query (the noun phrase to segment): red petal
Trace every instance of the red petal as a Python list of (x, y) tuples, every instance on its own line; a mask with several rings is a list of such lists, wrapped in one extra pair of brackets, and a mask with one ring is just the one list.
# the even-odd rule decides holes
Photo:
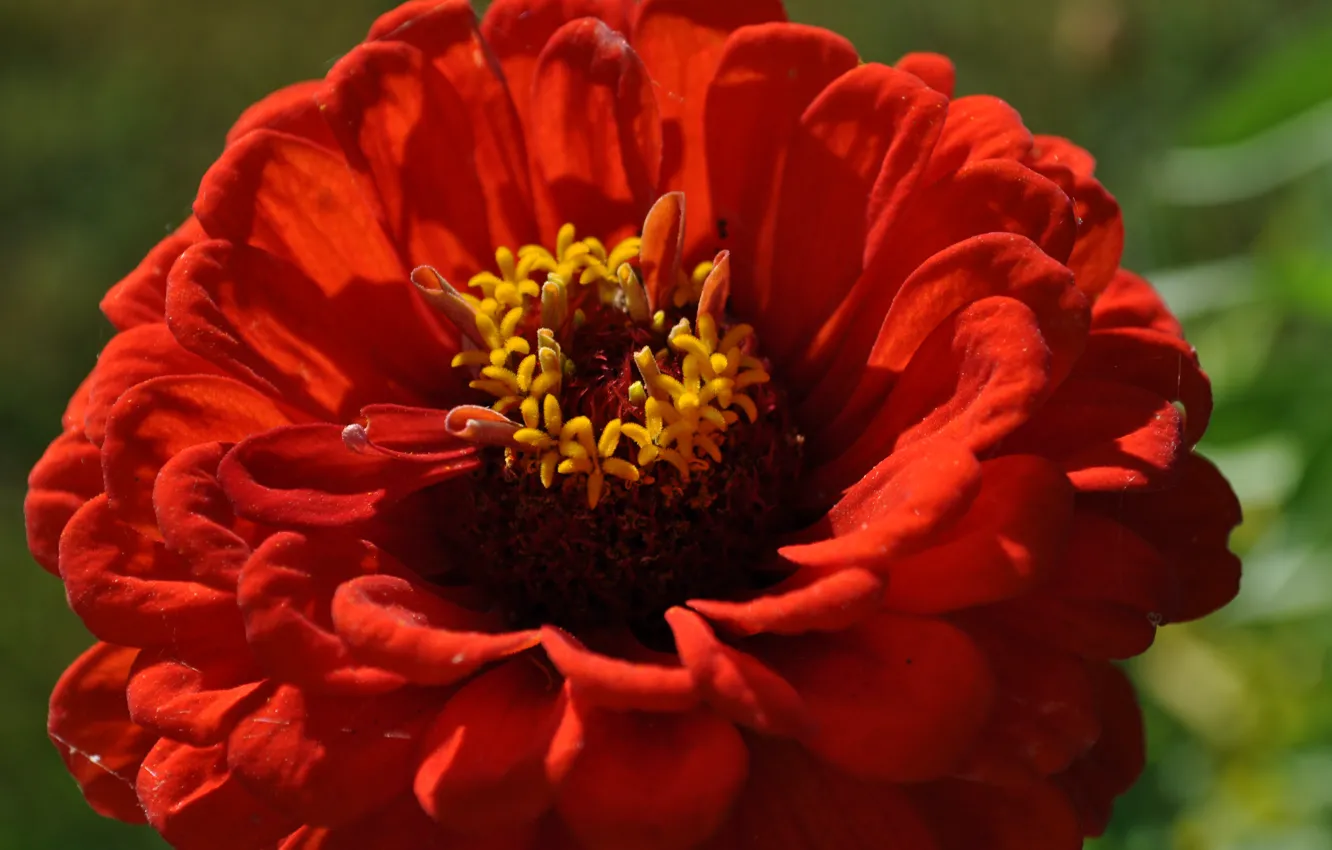
[(157, 735), (131, 722), (126, 704), (125, 687), (137, 650), (99, 643), (87, 650), (64, 672), (51, 695), (48, 734), (91, 807), (101, 815), (132, 823), (144, 823), (145, 818), (135, 794), (134, 783), (140, 764), (157, 739)]
[(1089, 664), (1088, 669), (1098, 687), (1102, 732), (1095, 746), (1057, 780), (1071, 799), (1081, 818), (1083, 834), (1096, 836), (1103, 833), (1108, 823), (1114, 798), (1130, 789), (1144, 769), (1145, 761), (1145, 746), (1142, 714), (1129, 679), (1119, 670), (1108, 664)]
[(1095, 743), (1101, 732), (1096, 695), (1083, 660), (1073, 655), (1046, 647), (1037, 642), (1014, 639), (996, 630), (973, 632), (984, 647), (996, 676), (996, 699), (992, 719), (977, 748), (959, 774), (966, 778), (1000, 784), (1017, 784), (1063, 771)]
[(795, 687), (816, 724), (807, 746), (836, 766), (857, 776), (913, 783), (947, 774), (970, 748), (988, 718), (993, 697), (994, 681), (983, 654), (966, 633), (944, 621), (887, 614), (841, 633), (753, 639), (746, 646)]
[(707, 711), (662, 714), (620, 713), (603, 710), (578, 710), (585, 742), (560, 786), (557, 807), (567, 826), (587, 850), (675, 850), (696, 845), (715, 831), (744, 784), (747, 771), (747, 751), (738, 731), (728, 722)]
[(982, 463), (982, 487), (966, 516), (935, 539), (930, 549), (887, 563), (888, 583), (886, 602), (892, 609), (913, 613), (938, 613), (1002, 601), (1022, 594), (1045, 581), (1061, 559), (1073, 514), (1073, 492), (1058, 466), (1035, 456), (1008, 456)]
[(258, 711), (238, 724), (227, 743), (227, 760), (232, 772), (265, 801), (311, 825), (334, 826), (350, 823), (389, 804), (409, 789), (422, 727), (440, 697), (409, 691), (375, 697), (360, 695), (348, 698), (316, 697), (291, 686), (280, 686)]
[[(422, 3), (420, 11), (409, 21), (371, 37), (405, 42), (417, 48), (438, 73), (456, 92), (466, 108), (472, 146), (466, 153), (466, 160), (473, 163), (486, 203), (489, 231), (493, 244), (515, 246), (532, 242), (536, 237), (524, 134), (509, 88), (490, 47), (480, 36), (471, 4), (462, 0), (439, 2)], [(460, 132), (457, 127), (438, 128), (445, 134)], [(438, 138), (426, 141), (434, 152)]]
[(270, 94), (246, 109), (228, 132), (226, 139), (228, 145), (234, 144), (248, 133), (260, 129), (269, 129), (300, 137), (332, 150), (336, 150), (336, 142), (315, 98), (326, 87), (322, 79), (295, 83)]
[(464, 281), (474, 272), (489, 265), (494, 243), (489, 228), (488, 198), (473, 153), (480, 148), (469, 110), (459, 91), (411, 44), (383, 41), (363, 44), (344, 57), (329, 74), (329, 89), (323, 101), (328, 118), (355, 168), (367, 176), (384, 207), (389, 233), (412, 264), (430, 262), (449, 280)]
[(1010, 295), (1034, 310), (1044, 341), (1051, 351), (1051, 384), (1056, 387), (1067, 377), (1083, 350), (1089, 322), (1088, 300), (1075, 288), (1072, 272), (1046, 255), (1031, 240), (1010, 234), (982, 234), (951, 246), (928, 259), (903, 283), (880, 327), (877, 340), (864, 363), (838, 362), (802, 403), (799, 414), (812, 438), (831, 440), (834, 444), (855, 438), (869, 409), (877, 406), (928, 335), (954, 311), (991, 295)]
[(569, 683), (573, 695), (583, 704), (620, 711), (633, 710), (658, 712), (687, 711), (698, 705), (700, 697), (689, 671), (678, 665), (617, 658), (595, 652), (561, 629), (547, 625), (541, 631), (542, 646), (550, 660)]
[(232, 379), (216, 376), (165, 376), (136, 385), (122, 395), (111, 410), (102, 451), (104, 478), (112, 509), (136, 530), (155, 538), (159, 536), (152, 504), (152, 486), (159, 471), (170, 458), (192, 446), (215, 441), (237, 441), (253, 433), (284, 425), (290, 421), (272, 399)]
[(1003, 159), (1022, 160), (1030, 153), (1034, 139), (1023, 123), (1020, 114), (1002, 99), (988, 95), (972, 95), (953, 100), (948, 106), (947, 120), (931, 157), (923, 185), (928, 185), (955, 172), (967, 164), (987, 159)]
[(598, 19), (572, 21), (555, 33), (542, 51), (535, 72), (529, 127), (536, 129), (529, 141), (535, 167), (548, 191), (537, 190), (538, 218), (543, 238), (551, 242), (562, 223), (576, 221), (583, 232), (614, 242), (633, 233), (658, 194), (661, 163), (661, 130), (653, 87), (640, 60), (624, 38)]
[(192, 574), (205, 584), (224, 590), (234, 590), (241, 570), (250, 553), (250, 547), (242, 533), (255, 538), (259, 533), (242, 521), (238, 524), (232, 509), (216, 478), (217, 466), (229, 447), (229, 443), (203, 443), (182, 451), (169, 460), (158, 475), (153, 490), (153, 498), (158, 524), (167, 549), (179, 555), (189, 566)]
[(859, 567), (850, 566), (830, 572), (803, 568), (783, 582), (767, 589), (750, 601), (688, 600), (688, 605), (733, 633), (747, 635), (764, 633), (798, 635), (813, 631), (839, 631), (862, 621), (881, 609), (884, 581), (882, 577)]
[(217, 475), (240, 515), (261, 523), (280, 526), (336, 528), (374, 518), (384, 506), (440, 481), (465, 473), (476, 466), (474, 447), (458, 439), (434, 453), (413, 455), (381, 450), (370, 444), (344, 440), (344, 429), (334, 425), (303, 425), (275, 429), (242, 442), (223, 459)]
[(426, 685), (446, 685), (462, 680), (482, 667), (534, 646), (540, 639), (535, 631), (500, 631), (493, 618), (480, 616), (427, 591), (402, 578), (389, 575), (363, 575), (339, 585), (332, 599), (332, 624), (357, 660), (397, 674), (414, 683)]
[(661, 96), (658, 101), (663, 127), (662, 187), (685, 192), (691, 207), (685, 242), (687, 256), (695, 257), (704, 241), (713, 238), (713, 220), (709, 193), (704, 130), (707, 91), (716, 73), (728, 35), (744, 26), (787, 20), (780, 0), (747, 0), (724, 2), (709, 0), (645, 0), (636, 13), (631, 41)]
[(250, 713), (264, 696), (262, 674), (240, 641), (215, 641), (208, 644), (144, 650), (136, 661), (127, 691), (130, 715), (135, 722), (156, 733), (195, 746), (208, 746), (224, 741), (238, 720)]
[(127, 330), (138, 325), (162, 322), (164, 313), (164, 302), (168, 272), (177, 258), (190, 245), (204, 237), (203, 229), (192, 215), (180, 227), (151, 250), (135, 270), (109, 289), (100, 304), (100, 309), (118, 330)]
[(532, 823), (550, 809), (554, 798), (553, 777), (548, 776), (548, 755), (566, 718), (567, 694), (538, 664), (517, 661), (496, 667), (465, 685), (450, 699), (424, 739), (422, 760), (415, 779), (415, 793), (421, 805), (439, 824), (466, 833), (494, 834)]
[(817, 542), (781, 548), (782, 557), (812, 567), (836, 567), (859, 563), (879, 566), (930, 544), (937, 533), (963, 515), (979, 491), (981, 479), (981, 467), (971, 453), (953, 441), (933, 440), (889, 455), (851, 487), (821, 522), (797, 536), (802, 540), (813, 539)]
[(1165, 486), (1171, 483), (1186, 448), (1183, 438), (1182, 416), (1166, 398), (1130, 385), (1078, 378), (1065, 383), (1026, 426), (1005, 441), (1005, 452), (1040, 454), (1061, 464), (1078, 491), (1116, 491)]
[(81, 427), (67, 431), (51, 443), (30, 473), (24, 503), (25, 530), (29, 550), (42, 567), (53, 574), (58, 574), (58, 546), (60, 537), (71, 517), (88, 501), (102, 492), (102, 478), (100, 453), (84, 436)]
[[(1039, 407), (1048, 382), (1050, 353), (1040, 334), (1035, 314), (1022, 303), (1007, 297), (989, 297), (973, 303), (936, 328), (917, 351), (884, 405), (865, 424), (861, 437), (815, 472), (814, 486), (833, 491), (852, 482), (882, 458), (910, 444), (936, 435), (956, 441), (978, 456), (992, 449), (1027, 421)], [(833, 444), (812, 445), (814, 457), (835, 450)]]
[(196, 640), (214, 639), (238, 632), (240, 623), (234, 594), (205, 585), (194, 579), (187, 564), (167, 551), (163, 545), (142, 536), (116, 517), (104, 495), (87, 502), (71, 519), (60, 541), (60, 570), (70, 606), (93, 634), (101, 639), (132, 646), (170, 645)]
[(168, 375), (218, 375), (221, 371), (207, 360), (183, 348), (164, 323), (138, 325), (113, 337), (101, 352), (89, 380), (89, 401), (84, 423), (88, 440), (101, 447), (105, 438), (106, 422), (112, 407), (127, 390), (150, 379)]
[(768, 286), (781, 181), (793, 133), (807, 106), (834, 80), (857, 66), (859, 59), (852, 44), (840, 36), (823, 29), (792, 24), (776, 23), (741, 28), (726, 41), (714, 80), (707, 89), (705, 118), (706, 158), (718, 246), (730, 249), (737, 270), (732, 305), (736, 315), (749, 319), (764, 315), (772, 302)]
[(692, 611), (677, 607), (667, 611), (665, 616), (671, 627), (681, 659), (712, 707), (732, 721), (746, 725), (763, 734), (797, 736), (809, 731), (812, 724), (803, 702), (792, 686), (770, 668), (749, 654), (722, 644), (702, 617)]
[(627, 33), (632, 4), (627, 0), (496, 0), (488, 8), (480, 27), (485, 42), (492, 48), (501, 68), (522, 126), (540, 132), (532, 122), (533, 88), (539, 54), (555, 33), (567, 23), (582, 18), (598, 18), (612, 29)]
[(809, 383), (838, 368), (860, 368), (880, 331), (883, 319), (904, 280), (931, 257), (954, 244), (984, 233), (1010, 233), (1027, 237), (1055, 261), (1064, 262), (1072, 249), (1077, 228), (1072, 203), (1057, 185), (1012, 160), (992, 159), (966, 165), (950, 177), (918, 191), (900, 208), (887, 207), (881, 221), (876, 222), (867, 241), (865, 271), (820, 334), (799, 374)]
[(1095, 301), (1092, 316), (1092, 330), (1118, 328), (1140, 328), (1152, 330), (1183, 339), (1183, 330), (1164, 302), (1147, 281), (1127, 270), (1119, 269), (1110, 283)]
[(1014, 787), (1002, 787), (955, 780), (947, 780), (912, 789), (908, 792), (918, 808), (932, 824), (942, 850), (1081, 850), (1083, 843), (1077, 817), (1063, 794), (1048, 783), (1036, 782)]
[(669, 305), (683, 270), (683, 251), (686, 220), (686, 196), (677, 191), (664, 194), (654, 203), (647, 216), (642, 228), (641, 268), (649, 305), (655, 310)]
[(291, 263), (334, 297), (356, 282), (386, 283), (407, 287), (408, 273), (381, 224), (382, 212), (373, 206), (343, 157), (307, 140), (262, 128), (246, 135), (226, 150), (204, 176), (194, 210), (209, 237), (255, 246)]
[(1166, 621), (1177, 622), (1201, 617), (1219, 608), (1235, 597), (1240, 583), (1240, 561), (1227, 548), (1229, 533), (1241, 520), (1240, 505), (1229, 485), (1213, 465), (1199, 456), (1189, 454), (1181, 460), (1179, 481), (1174, 487), (1129, 498), (1108, 494), (1090, 501), (1098, 511), (1125, 524), (1151, 543), (1172, 563), (1178, 583), (1178, 593), (1172, 605), (1162, 612)]
[(932, 88), (950, 98), (953, 97), (955, 85), (955, 69), (953, 63), (946, 56), (935, 53), (916, 52), (906, 54), (895, 63), (895, 68), (915, 75)]
[(260, 850), (290, 832), (298, 823), (295, 819), (268, 806), (247, 789), (227, 768), (225, 744), (201, 748), (163, 738), (152, 750), (138, 776), (138, 793), (151, 824), (172, 846), (184, 850)]
[(454, 343), (443, 344), (432, 321), (417, 315), (419, 297), (408, 284), (356, 281), (337, 291), (321, 286), (287, 263), (261, 250), (219, 241), (206, 241), (187, 251), (173, 271), (168, 292), (168, 323), (181, 344), (255, 386), (272, 387), (272, 392), (319, 417), (345, 421), (366, 403), (396, 401), (419, 403), (425, 398), (460, 392), (460, 381), (440, 366), (457, 349)]
[(1185, 439), (1188, 446), (1196, 444), (1207, 428), (1212, 412), (1211, 383), (1201, 369), (1194, 349), (1178, 337), (1148, 329), (1122, 328), (1099, 330), (1090, 335), (1085, 353), (1078, 366), (1079, 375), (1086, 378), (1124, 383), (1143, 389), (1168, 400), (1182, 402), (1186, 411)]
[(1093, 295), (1105, 289), (1117, 272), (1124, 242), (1124, 227), (1119, 205), (1101, 183), (1093, 177), (1094, 161), (1088, 153), (1065, 139), (1051, 136), (1038, 136), (1028, 164), (1034, 170), (1056, 181), (1074, 201), (1078, 221), (1077, 242), (1067, 264), (1076, 273), (1079, 289)]
[[(348, 824), (333, 828), (306, 826), (290, 836), (280, 846), (279, 850), (524, 850), (526, 847), (507, 847), (501, 844), (484, 847), (461, 841), (447, 833), (424, 813), (413, 798), (405, 795), (385, 808)], [(426, 0), (431, 6), (439, 0)]]
[(879, 64), (866, 64), (844, 74), (828, 86), (805, 111), (794, 134), (781, 183), (774, 239), (768, 310), (753, 318), (767, 353), (784, 362), (796, 355), (797, 341), (810, 339), (855, 283), (869, 254), (864, 250), (871, 224), (900, 207), (911, 193), (944, 124), (948, 100), (911, 75)]
[(343, 693), (377, 693), (402, 686), (403, 677), (359, 661), (335, 630), (330, 607), (340, 584), (362, 575), (384, 572), (403, 572), (403, 568), (384, 553), (364, 541), (335, 536), (310, 538), (284, 531), (267, 539), (253, 554), (242, 571), (238, 591), (240, 609), (244, 617), (247, 639), (256, 657), (273, 677), (324, 691)]
[(896, 783), (861, 781), (816, 760), (802, 748), (777, 740), (753, 737), (750, 741), (751, 761), (750, 778), (723, 830), (706, 847), (710, 850), (851, 850), (861, 848), (891, 848), (895, 850), (938, 850), (929, 830)]

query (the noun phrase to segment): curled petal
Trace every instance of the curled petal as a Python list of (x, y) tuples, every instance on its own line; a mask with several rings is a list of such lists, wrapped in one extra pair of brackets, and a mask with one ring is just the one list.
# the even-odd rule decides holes
[(641, 255), (641, 267), (650, 307), (655, 311), (668, 305), (682, 272), (685, 223), (685, 195), (680, 192), (671, 192), (661, 196), (653, 205), (644, 222)]
[(915, 75), (932, 88), (950, 98), (953, 96), (955, 84), (955, 69), (953, 63), (945, 56), (937, 53), (913, 52), (902, 56), (894, 65), (898, 69)]
[(1139, 276), (1125, 269), (1119, 269), (1106, 288), (1095, 301), (1092, 314), (1092, 330), (1106, 330), (1116, 328), (1135, 328), (1155, 331), (1182, 339), (1183, 331), (1177, 319), (1172, 315), (1162, 299), (1149, 283)]
[[(967, 449), (950, 440), (934, 439), (887, 456), (847, 491), (821, 522), (797, 537), (814, 542), (782, 547), (780, 555), (801, 565), (825, 568), (855, 564), (879, 566), (929, 544), (939, 531), (963, 515), (981, 487), (981, 466)], [(828, 495), (817, 490), (814, 496), (822, 502)]]
[(477, 464), (471, 446), (454, 447), (436, 453), (415, 455), (380, 450), (370, 445), (365, 427), (355, 424), (348, 429), (333, 425), (314, 424), (278, 428), (242, 442), (222, 461), (217, 475), (239, 515), (261, 523), (311, 528), (338, 527), (376, 517), (381, 508), (423, 488), (471, 470)]
[(1166, 398), (1128, 384), (1078, 378), (1063, 385), (1029, 423), (1005, 442), (1005, 451), (1044, 455), (1059, 464), (1079, 491), (1121, 491), (1165, 486), (1173, 482), (1185, 451), (1182, 415)]
[(748, 758), (745, 744), (731, 723), (703, 709), (685, 713), (651, 714), (575, 707), (583, 734), (583, 746), (560, 784), (556, 806), (566, 825), (586, 850), (671, 850), (695, 845), (714, 833), (745, 782)]
[(987, 461), (981, 465), (981, 489), (964, 518), (937, 536), (930, 548), (887, 563), (887, 604), (891, 609), (914, 613), (938, 613), (997, 602), (1022, 594), (1046, 581), (1062, 557), (1073, 513), (1073, 492), (1061, 470), (1054, 464), (1035, 456), (1009, 456)]
[(910, 195), (943, 126), (948, 101), (911, 75), (879, 64), (863, 64), (832, 82), (806, 109), (793, 136), (781, 185), (774, 236), (770, 304), (754, 321), (769, 355), (779, 362), (788, 362), (800, 353), (796, 342), (811, 338), (854, 285), (863, 268), (871, 225), (903, 204)]
[(71, 518), (88, 501), (102, 492), (102, 479), (100, 454), (95, 446), (87, 440), (81, 429), (75, 428), (67, 431), (51, 443), (30, 473), (24, 503), (25, 530), (29, 549), (39, 564), (50, 573), (58, 574), (58, 546), (60, 537)]
[(186, 850), (230, 850), (268, 845), (292, 831), (299, 823), (293, 815), (276, 809), (257, 797), (228, 769), (225, 743), (201, 748), (164, 738), (150, 752), (138, 776), (138, 793), (150, 823), (172, 846)]
[(154, 538), (160, 537), (152, 502), (152, 483), (168, 460), (188, 448), (202, 443), (239, 441), (248, 435), (286, 424), (291, 421), (272, 399), (234, 380), (220, 376), (188, 375), (156, 378), (140, 384), (125, 392), (111, 409), (102, 450), (104, 476), (110, 507), (135, 529)]
[[(527, 126), (561, 129), (529, 135), (533, 159), (549, 193), (542, 191), (538, 183), (537, 200), (540, 230), (549, 239), (563, 223), (576, 220), (583, 229), (613, 242), (628, 236), (649, 210), (659, 185), (662, 149), (661, 129), (653, 87), (638, 57), (623, 36), (599, 20), (586, 18), (568, 23), (552, 35), (538, 58), (532, 89), (531, 113)], [(562, 129), (576, 126), (578, 133)]]
[(537, 72), (539, 54), (555, 33), (568, 23), (583, 18), (597, 18), (613, 30), (627, 34), (631, 7), (629, 0), (563, 0), (556, 2), (541, 0), (497, 0), (490, 4), (481, 24), (481, 31), (484, 41), (493, 51), (523, 127), (533, 127), (534, 78)]
[(753, 656), (721, 643), (708, 625), (698, 614), (684, 608), (671, 608), (665, 615), (671, 627), (682, 662), (712, 707), (735, 722), (744, 724), (763, 734), (798, 736), (811, 728), (811, 720), (799, 696), (791, 685)]
[(989, 159), (1023, 160), (1032, 149), (1033, 139), (1016, 110), (1000, 99), (989, 95), (973, 95), (956, 99), (949, 103), (947, 119), (938, 143), (932, 154), (924, 183), (932, 183), (956, 171), (968, 163)]
[(747, 647), (794, 687), (806, 705), (815, 725), (806, 743), (819, 756), (856, 776), (904, 782), (923, 781), (948, 774), (970, 748), (989, 717), (994, 691), (993, 676), (980, 649), (965, 632), (940, 620), (885, 614), (843, 632), (786, 638), (753, 638)]
[(1185, 408), (1185, 439), (1188, 446), (1194, 446), (1206, 431), (1212, 412), (1212, 398), (1210, 382), (1199, 366), (1197, 355), (1191, 346), (1175, 336), (1146, 329), (1122, 328), (1098, 330), (1089, 337), (1086, 351), (1078, 366), (1079, 376), (1095, 380), (1119, 382), (1140, 388), (1170, 401), (1179, 401)]
[(101, 301), (100, 308), (116, 329), (123, 331), (139, 325), (157, 323), (163, 321), (168, 272), (176, 260), (191, 244), (206, 237), (198, 221), (192, 215), (183, 224), (151, 250), (134, 271), (110, 288)]
[(558, 774), (550, 758), (552, 751), (578, 745), (567, 736), (574, 728), (567, 726), (568, 694), (540, 665), (525, 661), (514, 661), (492, 669), (466, 684), (450, 699), (424, 738), (422, 759), (414, 780), (415, 794), (424, 810), (441, 825), (464, 833), (495, 834), (535, 822), (552, 806)]
[[(402, 850), (407, 847), (413, 850), (529, 850), (521, 845), (473, 845), (446, 831), (433, 821), (409, 795), (405, 795), (384, 808), (352, 822), (336, 827), (304, 826), (281, 843), (278, 850)], [(438, 0), (428, 0), (432, 6)]]
[(438, 686), (457, 682), (484, 666), (534, 646), (539, 640), (536, 631), (492, 632), (494, 619), (473, 613), (395, 575), (363, 575), (340, 584), (332, 598), (332, 624), (357, 659), (396, 674), (413, 683)]
[(313, 688), (342, 693), (376, 693), (397, 688), (405, 682), (400, 675), (359, 661), (336, 631), (330, 609), (340, 584), (367, 574), (405, 571), (396, 561), (369, 543), (339, 536), (309, 537), (284, 531), (267, 539), (249, 558), (239, 578), (238, 599), (249, 644), (256, 657), (272, 677)]
[[(1015, 431), (1039, 408), (1048, 384), (1050, 355), (1032, 311), (1016, 299), (992, 296), (964, 308), (936, 329), (916, 353), (888, 399), (866, 424), (862, 436), (814, 472), (813, 485), (830, 491), (848, 485), (881, 458), (912, 443), (935, 436), (956, 440), (976, 455), (983, 454)], [(813, 449), (826, 455), (838, 450), (837, 445), (815, 445)]]
[(616, 658), (591, 651), (575, 638), (557, 627), (546, 626), (541, 631), (542, 646), (551, 661), (570, 684), (572, 693), (583, 703), (615, 710), (668, 711), (684, 711), (696, 707), (700, 698), (689, 671), (679, 666)]
[(304, 823), (322, 826), (341, 826), (380, 809), (410, 789), (412, 772), (423, 724), (443, 700), (443, 695), (406, 690), (376, 697), (318, 697), (289, 685), (280, 686), (257, 711), (239, 722), (226, 743), (226, 760), (232, 772), (266, 802), (299, 818)]
[(88, 502), (72, 517), (60, 541), (60, 571), (70, 606), (92, 633), (103, 639), (130, 646), (157, 646), (238, 633), (240, 621), (234, 593), (206, 585), (193, 576), (188, 564), (167, 550), (164, 545), (144, 537), (117, 518), (104, 494)]
[(252, 131), (265, 128), (297, 136), (331, 149), (335, 147), (336, 143), (315, 98), (324, 89), (323, 80), (311, 80), (291, 84), (272, 93), (246, 109), (239, 117), (227, 134), (227, 145), (233, 144)]
[(108, 416), (113, 406), (127, 390), (150, 379), (166, 375), (219, 375), (222, 371), (207, 360), (183, 348), (164, 323), (142, 324), (116, 335), (101, 352), (89, 382), (89, 402), (84, 421), (85, 431), (90, 441), (99, 446), (104, 442)]
[(1095, 163), (1090, 154), (1067, 140), (1052, 136), (1037, 136), (1028, 164), (1036, 171), (1058, 183), (1074, 202), (1078, 222), (1076, 243), (1067, 264), (1076, 274), (1079, 288), (1093, 296), (1105, 289), (1117, 273), (1124, 243), (1124, 227), (1118, 203), (1093, 175)]
[(258, 537), (258, 532), (244, 522), (238, 520), (216, 477), (218, 465), (231, 446), (226, 443), (200, 443), (181, 452), (169, 460), (159, 473), (153, 489), (153, 500), (158, 525), (167, 548), (181, 557), (188, 564), (192, 574), (204, 583), (222, 590), (234, 591), (242, 568), (251, 551), (246, 537)]
[(159, 648), (144, 650), (137, 659), (127, 689), (130, 715), (137, 723), (163, 736), (199, 747), (206, 747), (223, 741), (239, 719), (250, 713), (264, 694), (261, 672), (239, 640), (196, 644), (185, 649)]
[(690, 600), (687, 605), (735, 634), (748, 635), (765, 633), (795, 635), (813, 631), (839, 631), (865, 619), (881, 609), (885, 582), (882, 576), (864, 568), (850, 566), (834, 571), (800, 570), (784, 581), (745, 601)]
[(51, 696), (48, 720), (48, 734), (91, 807), (101, 815), (132, 823), (143, 823), (145, 819), (134, 789), (135, 778), (142, 762), (158, 738), (155, 733), (136, 724), (129, 717), (124, 689), (138, 650), (99, 643), (83, 653), (62, 675)]

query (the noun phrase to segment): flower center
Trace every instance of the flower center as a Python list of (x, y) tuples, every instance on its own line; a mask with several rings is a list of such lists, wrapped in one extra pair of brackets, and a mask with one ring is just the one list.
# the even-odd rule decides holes
[(576, 240), (573, 225), (563, 226), (553, 250), (534, 245), (496, 251), (497, 272), (479, 272), (460, 293), (430, 268), (417, 269), (412, 278), (464, 334), (466, 341), (452, 366), (472, 371), (470, 386), (492, 402), (482, 466), (460, 511), (473, 548), (469, 578), (499, 597), (515, 622), (585, 626), (650, 623), (668, 607), (696, 597), (728, 596), (773, 580), (755, 571), (781, 521), (782, 495), (799, 472), (800, 442), (790, 423), (781, 393), (773, 387), (751, 326), (728, 322), (723, 312), (730, 266), (725, 256), (686, 272), (648, 264), (642, 238), (628, 238), (608, 251), (596, 238)]

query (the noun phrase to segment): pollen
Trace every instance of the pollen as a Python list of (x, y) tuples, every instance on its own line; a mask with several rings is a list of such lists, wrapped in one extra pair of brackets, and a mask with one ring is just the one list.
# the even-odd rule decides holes
[(759, 355), (753, 327), (728, 323), (716, 310), (726, 299), (704, 295), (724, 266), (723, 256), (692, 268), (646, 269), (644, 237), (633, 236), (608, 248), (594, 236), (578, 238), (573, 224), (562, 226), (552, 248), (536, 244), (496, 250), (494, 269), (475, 273), (459, 291), (429, 266), (416, 269), (411, 279), (445, 313), (463, 336), (463, 346), (450, 365), (469, 374), (469, 387), (489, 398), (492, 408), (519, 423), (506, 454), (506, 464), (536, 476), (545, 489), (564, 488), (563, 480), (579, 481), (588, 508), (596, 508), (611, 487), (676, 486), (725, 461), (727, 439), (734, 426), (757, 422), (761, 410), (751, 393), (771, 379)]

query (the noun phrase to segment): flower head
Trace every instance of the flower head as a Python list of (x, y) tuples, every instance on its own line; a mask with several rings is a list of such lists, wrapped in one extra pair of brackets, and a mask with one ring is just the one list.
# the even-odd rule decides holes
[(1210, 387), (1178, 325), (1145, 281), (1118, 267), (1123, 225), (1086, 152), (1061, 139), (1030, 135), (1013, 109), (991, 96), (952, 97), (952, 65), (934, 54), (866, 65), (839, 35), (786, 22), (776, 0), (496, 0), (479, 25), (464, 1), (416, 0), (384, 16), (324, 80), (288, 87), (245, 113), (201, 185), (192, 217), (107, 295), (102, 307), (117, 329), (32, 476), (26, 508), (32, 553), (64, 582), (71, 606), (100, 642), (71, 666), (52, 695), (50, 734), (94, 809), (151, 825), (178, 848), (478, 848), (619, 850), (1075, 848), (1105, 827), (1111, 804), (1142, 769), (1142, 729), (1134, 693), (1112, 662), (1146, 650), (1158, 625), (1204, 616), (1234, 596), (1239, 565), (1226, 546), (1239, 509), (1224, 479), (1192, 451), (1210, 415)]

